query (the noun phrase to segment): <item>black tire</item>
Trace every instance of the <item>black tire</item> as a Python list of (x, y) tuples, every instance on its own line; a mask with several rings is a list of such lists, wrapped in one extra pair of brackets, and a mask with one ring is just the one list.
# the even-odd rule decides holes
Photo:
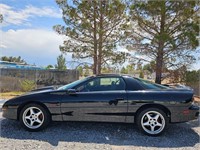
[[(19, 120), (22, 127), (29, 131), (35, 132), (33, 131), (39, 131), (47, 127), (49, 124), (51, 120), (51, 117), (49, 112), (45, 108), (38, 104), (30, 103), (32, 104), (28, 104), (23, 107), (20, 113)], [(32, 112), (34, 113), (31, 113)]]
[(169, 120), (166, 115), (166, 113), (162, 110), (158, 108), (147, 108), (142, 110), (141, 110), (136, 117), (136, 123), (139, 129), (144, 133), (151, 136), (157, 136), (161, 134), (165, 131), (167, 126), (168, 126)]

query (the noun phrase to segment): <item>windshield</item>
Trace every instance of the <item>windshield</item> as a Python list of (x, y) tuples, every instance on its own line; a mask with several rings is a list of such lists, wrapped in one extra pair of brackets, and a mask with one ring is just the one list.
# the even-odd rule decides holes
[(57, 89), (60, 90), (64, 90), (71, 89), (76, 86), (82, 82), (87, 81), (85, 80), (89, 80), (87, 79), (91, 77), (89, 77), (79, 80), (73, 82), (63, 86)]
[(153, 82), (138, 78), (134, 78), (139, 81), (140, 81), (141, 84), (142, 82), (142, 86), (147, 89), (169, 89), (171, 88), (163, 85), (162, 85), (154, 83)]

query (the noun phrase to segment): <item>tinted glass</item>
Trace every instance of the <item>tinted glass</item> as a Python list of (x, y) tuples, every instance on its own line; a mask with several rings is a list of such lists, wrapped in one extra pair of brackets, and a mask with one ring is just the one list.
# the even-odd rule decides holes
[(106, 91), (121, 90), (125, 90), (125, 84), (122, 78), (114, 77), (103, 77), (101, 78), (97, 78), (90, 80), (90, 81), (83, 84), (78, 87), (77, 88), (76, 90), (80, 92), (84, 92), (97, 91)]
[(127, 91), (131, 91), (144, 90), (145, 89), (140, 83), (140, 82), (131, 77), (127, 76), (124, 76), (124, 77), (126, 84), (126, 89)]
[(145, 80), (137, 78), (134, 78), (139, 81), (145, 89), (170, 89), (170, 87), (165, 86), (158, 84)]
[(60, 90), (64, 90), (71, 89), (85, 81), (89, 79), (91, 77), (87, 77), (89, 78), (86, 78), (72, 82), (72, 83), (65, 85), (57, 89)]

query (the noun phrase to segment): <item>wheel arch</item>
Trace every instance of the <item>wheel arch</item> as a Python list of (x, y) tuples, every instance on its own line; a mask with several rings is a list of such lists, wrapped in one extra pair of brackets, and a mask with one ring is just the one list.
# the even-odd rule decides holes
[[(19, 117), (22, 110), (26, 105), (31, 104), (37, 104), (43, 107), (44, 109), (45, 107), (45, 111), (46, 109), (48, 113), (51, 114), (49, 110), (46, 105), (40, 102), (36, 101), (31, 101), (23, 103), (20, 105), (19, 106), (17, 110), (17, 120), (19, 120)], [(50, 114), (50, 116), (51, 116), (51, 115)]]
[(136, 119), (139, 113), (144, 110), (148, 108), (157, 108), (163, 110), (166, 115), (169, 119), (169, 123), (171, 120), (171, 113), (169, 109), (165, 106), (160, 104), (145, 104), (140, 107), (138, 109), (135, 114), (135, 116), (136, 116), (134, 121), (136, 121)]

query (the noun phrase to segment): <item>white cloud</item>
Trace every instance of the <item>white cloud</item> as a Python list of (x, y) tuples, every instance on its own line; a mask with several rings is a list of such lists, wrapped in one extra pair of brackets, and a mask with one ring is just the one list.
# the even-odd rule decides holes
[[(56, 64), (56, 60), (57, 56), (61, 53), (59, 49), (59, 44), (60, 46), (63, 42), (63, 38), (57, 34), (53, 31), (50, 31), (38, 29), (23, 29), (19, 30), (12, 30), (4, 31), (0, 30), (0, 42), (1, 40), (0, 47), (0, 53), (3, 57), (3, 55), (8, 56), (20, 56), (24, 59), (29, 63), (32, 64), (34, 63), (40, 65)], [(70, 56), (67, 56), (66, 60), (70, 60)]]
[(8, 48), (6, 46), (0, 43), (0, 48)]
[(30, 17), (38, 16), (39, 17), (46, 17), (61, 18), (62, 16), (61, 11), (56, 10), (55, 8), (47, 7), (41, 7), (43, 8), (36, 7), (29, 5), (31, 6), (26, 6), (25, 9), (22, 9), (16, 10), (12, 7), (5, 4), (0, 4), (0, 12), (3, 16), (4, 20), (3, 22), (3, 26), (5, 26), (11, 24), (16, 25), (20, 25), (26, 23)]
[(22, 13), (28, 15), (29, 13), (29, 16), (34, 15), (42, 17), (43, 16), (49, 17), (60, 18), (62, 17), (61, 12), (59, 12), (54, 9), (49, 7), (45, 7), (39, 8), (31, 6), (26, 6), (26, 9), (23, 10)]

